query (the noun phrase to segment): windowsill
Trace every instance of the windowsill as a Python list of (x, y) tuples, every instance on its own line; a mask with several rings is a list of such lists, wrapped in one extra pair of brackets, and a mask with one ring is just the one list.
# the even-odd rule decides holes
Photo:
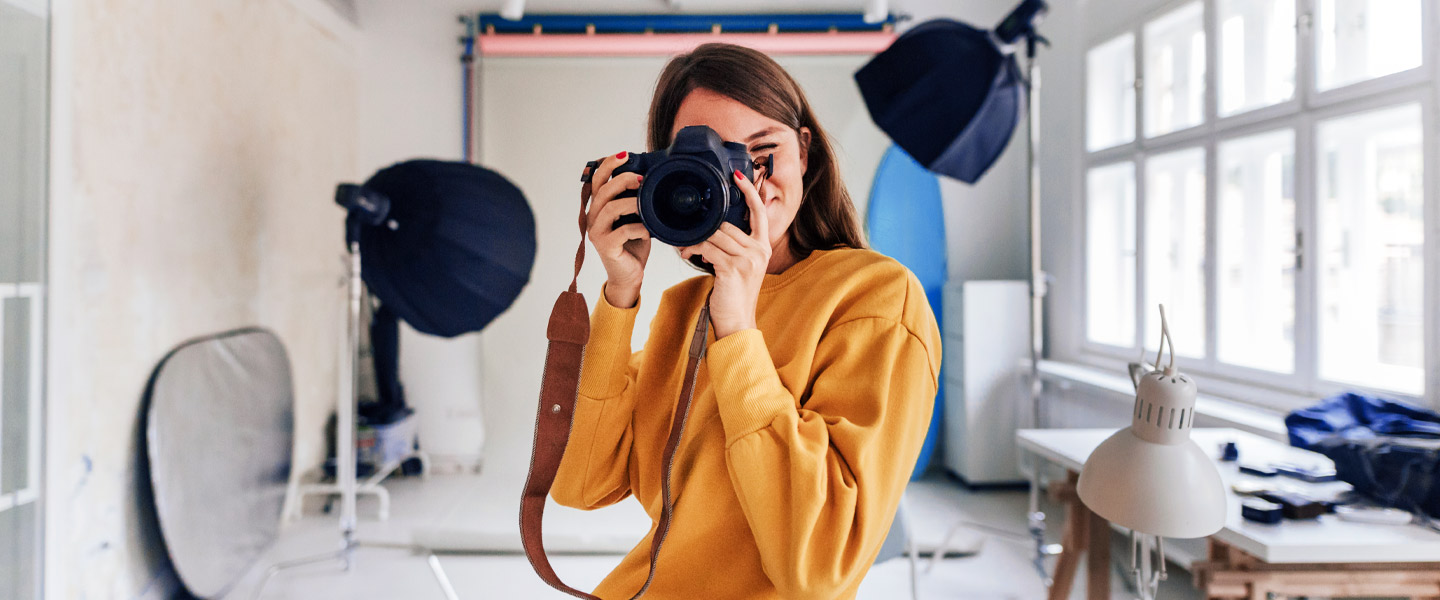
[[(1288, 442), (1288, 435), (1284, 420), (1285, 414), (1206, 394), (1198, 394), (1196, 401), (1195, 412), (1203, 417), (1220, 422), (1220, 426), (1231, 427), (1266, 437)], [(1128, 375), (1119, 375), (1089, 366), (1051, 360), (1041, 360), (1039, 368), (1041, 377), (1081, 384), (1108, 393), (1103, 396), (1128, 408), (1135, 401), (1133, 384)]]

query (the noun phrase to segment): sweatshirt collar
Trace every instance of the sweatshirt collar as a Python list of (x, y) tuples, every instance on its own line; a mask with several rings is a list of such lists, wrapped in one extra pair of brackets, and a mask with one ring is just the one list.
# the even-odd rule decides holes
[(834, 250), (817, 250), (812, 251), (808, 256), (778, 274), (765, 274), (760, 293), (762, 294), (782, 287), (799, 278), (802, 273), (813, 267), (823, 255)]

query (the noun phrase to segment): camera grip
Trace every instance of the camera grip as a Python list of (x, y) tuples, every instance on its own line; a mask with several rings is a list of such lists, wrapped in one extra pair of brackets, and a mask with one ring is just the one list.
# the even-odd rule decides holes
[[(633, 223), (641, 223), (642, 221), (638, 213), (630, 213), (618, 217), (612, 225), (612, 230), (617, 229), (622, 226)], [(638, 197), (638, 190), (627, 189), (620, 192), (612, 201), (628, 198), (634, 198)]]
[(612, 231), (625, 225), (635, 223), (641, 223), (642, 221), (638, 213), (632, 213), (619, 216), (612, 225)]

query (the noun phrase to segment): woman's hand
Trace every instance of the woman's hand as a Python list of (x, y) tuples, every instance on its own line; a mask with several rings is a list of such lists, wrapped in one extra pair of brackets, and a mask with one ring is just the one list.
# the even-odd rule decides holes
[(681, 249), (681, 257), (687, 260), (697, 254), (714, 267), (715, 281), (710, 300), (710, 315), (717, 340), (735, 332), (756, 327), (756, 308), (758, 297), (772, 254), (768, 229), (768, 214), (753, 183), (736, 170), (732, 175), (747, 203), (751, 233), (747, 235), (732, 223), (724, 222), (719, 230), (704, 242)]
[(606, 301), (617, 308), (628, 308), (636, 306), (651, 245), (650, 233), (641, 222), (629, 223), (612, 230), (613, 223), (621, 216), (638, 213), (638, 199), (634, 197), (615, 199), (622, 191), (639, 189), (642, 177), (635, 173), (623, 173), (612, 178), (611, 174), (615, 168), (628, 161), (628, 152), (622, 152), (614, 156), (605, 158), (591, 175), (592, 197), (587, 214), (587, 231), (589, 239), (599, 255), (607, 274), (607, 283), (605, 289)]

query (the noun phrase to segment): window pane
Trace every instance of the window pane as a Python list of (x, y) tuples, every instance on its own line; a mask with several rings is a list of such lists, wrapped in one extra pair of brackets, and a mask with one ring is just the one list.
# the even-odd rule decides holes
[(30, 438), (32, 419), (38, 418), (31, 384), (32, 336), (30, 329), (32, 307), (30, 298), (6, 298), (0, 292), (0, 494), (9, 494), (29, 489), (34, 478), (29, 469), (32, 463)]
[(1087, 56), (1087, 148), (1093, 151), (1129, 142), (1134, 139), (1135, 117), (1135, 88), (1134, 37), (1130, 34), (1125, 34), (1092, 49)]
[(1226, 116), (1288, 100), (1293, 96), (1295, 85), (1296, 44), (1295, 25), (1295, 0), (1221, 0), (1217, 3), (1220, 41), (1219, 88), (1219, 113)]
[(1178, 355), (1200, 358), (1205, 356), (1205, 194), (1205, 151), (1201, 147), (1157, 156), (1149, 160), (1146, 167), (1145, 242), (1144, 262), (1145, 268), (1145, 346), (1152, 350), (1158, 347), (1161, 334), (1161, 320), (1157, 304), (1165, 304), (1171, 339)]
[(1293, 180), (1294, 133), (1289, 129), (1225, 142), (1219, 145), (1217, 227), (1217, 355), (1225, 363), (1284, 373), (1294, 371), (1295, 286), (1296, 262), (1295, 248), (1296, 220)]
[(1422, 60), (1422, 13), (1420, 0), (1319, 0), (1318, 5), (1317, 34), (1317, 87), (1323, 90), (1418, 67)]
[(1205, 40), (1201, 3), (1196, 0), (1147, 24), (1144, 29), (1144, 65), (1145, 133), (1148, 138), (1200, 124), (1204, 118), (1203, 110), (1205, 63)]
[(1087, 336), (1090, 341), (1124, 347), (1133, 347), (1135, 343), (1135, 259), (1136, 193), (1134, 164), (1127, 162), (1089, 170), (1087, 187), (1088, 212), (1087, 217)]
[(1422, 123), (1419, 105), (1404, 106), (1339, 118), (1322, 123), (1318, 128), (1319, 188), (1319, 365), (1322, 378), (1415, 394), (1423, 394), (1423, 178)]
[(38, 578), (37, 541), (36, 528), (39, 522), (37, 517), (38, 505), (32, 502), (6, 510), (0, 511), (0, 598), (11, 599), (27, 599), (40, 598), (35, 589)]

